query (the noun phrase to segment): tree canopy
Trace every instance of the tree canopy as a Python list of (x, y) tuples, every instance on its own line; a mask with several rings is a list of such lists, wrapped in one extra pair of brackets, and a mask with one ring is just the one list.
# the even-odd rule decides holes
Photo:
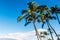
[[(39, 40), (41, 39), (40, 36), (39, 36), (40, 34), (38, 33), (38, 30), (37, 31), (36, 24), (35, 23), (36, 23), (36, 20), (38, 23), (41, 23), (42, 22), (42, 26), (41, 27), (44, 28), (44, 24), (47, 24), (47, 27), (48, 27), (48, 31), (51, 36), (52, 40), (54, 40), (52, 33), (55, 33), (56, 36), (58, 37), (57, 34), (55, 30), (51, 25), (49, 21), (53, 19), (55, 20), (57, 20), (60, 25), (60, 20), (59, 20), (58, 14), (60, 14), (60, 8), (57, 7), (57, 5), (50, 7), (50, 9), (46, 5), (40, 5), (33, 2), (30, 2), (26, 4), (28, 5), (28, 8), (27, 9), (22, 10), (22, 15), (18, 16), (17, 20), (18, 22), (21, 21), (24, 18), (26, 20), (25, 26), (27, 26), (28, 24), (32, 22), (34, 24), (34, 28), (36, 32), (36, 34), (38, 39)], [(47, 35), (47, 33), (45, 31), (44, 34), (46, 34)], [(48, 40), (51, 40), (51, 39), (48, 39)], [(55, 14), (55, 16), (53, 14)], [(53, 15), (53, 16), (52, 15)], [(32, 21), (33, 21), (33, 22)]]

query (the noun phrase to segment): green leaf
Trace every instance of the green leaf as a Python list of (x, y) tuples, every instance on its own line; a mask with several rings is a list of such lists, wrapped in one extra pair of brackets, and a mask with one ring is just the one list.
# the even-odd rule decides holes
[(45, 38), (44, 34), (43, 36), (39, 36), (41, 37), (44, 37)]
[(50, 37), (48, 40), (52, 40)]
[(28, 11), (26, 10), (22, 10), (22, 14), (23, 14)]
[(54, 16), (50, 16), (47, 18), (51, 19), (55, 19), (56, 21), (56, 17)]
[(48, 35), (48, 33), (46, 32), (44, 32), (44, 35)]
[(44, 20), (45, 16), (44, 14), (39, 14), (38, 17), (39, 15), (38, 22), (42, 22)]
[(25, 25), (26, 26), (30, 23), (32, 22), (26, 22)]
[(48, 32), (49, 31), (52, 29), (48, 28)]
[(45, 23), (46, 22), (43, 22), (42, 27), (43, 28)]
[(28, 14), (22, 14), (24, 15), (18, 16), (17, 21), (18, 22)]

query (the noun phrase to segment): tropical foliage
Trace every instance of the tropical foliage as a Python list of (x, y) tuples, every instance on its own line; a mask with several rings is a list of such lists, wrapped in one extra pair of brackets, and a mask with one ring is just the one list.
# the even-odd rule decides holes
[[(49, 21), (50, 20), (55, 19), (53, 20), (58, 20), (59, 25), (60, 23), (60, 19), (59, 21), (58, 14), (60, 13), (60, 9), (56, 6), (58, 5), (52, 6), (49, 10), (48, 7), (45, 5), (39, 5), (33, 2), (29, 2), (28, 4), (27, 2), (28, 8), (23, 10), (22, 11), (22, 15), (18, 16), (17, 21), (19, 21), (17, 22), (22, 21), (20, 20), (24, 18), (26, 21), (25, 26), (26, 26), (32, 22), (33, 23), (36, 34), (38, 40), (40, 40), (42, 39), (40, 38), (45, 36), (41, 36), (38, 31), (35, 23), (36, 23), (36, 21), (40, 23), (42, 22), (42, 26), (40, 27), (44, 28), (44, 24), (47, 24), (48, 30), (48, 31), (51, 36), (52, 40), (54, 40), (52, 33), (55, 33), (57, 37), (57, 34), (53, 27), (51, 25)], [(47, 33), (45, 31), (43, 34), (47, 35)], [(57, 14), (56, 15), (55, 17), (53, 14)], [(54, 16), (50, 16), (52, 15), (53, 15)], [(51, 39), (47, 39), (50, 40), (51, 40)]]

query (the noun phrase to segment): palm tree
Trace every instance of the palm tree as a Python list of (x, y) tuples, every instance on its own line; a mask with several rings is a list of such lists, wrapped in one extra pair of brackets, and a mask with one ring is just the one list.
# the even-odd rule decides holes
[(52, 34), (52, 30), (57, 36), (57, 34), (51, 25), (50, 26), (49, 20), (52, 19), (50, 20), (55, 19), (57, 18), (48, 14), (45, 14), (45, 18), (48, 28), (48, 30), (50, 33), (52, 40), (54, 40)]
[(49, 35), (45, 30), (44, 32), (40, 32), (41, 39), (42, 38), (46, 38), (47, 35)]
[[(54, 40), (52, 34), (52, 30), (56, 35), (57, 37), (57, 33), (56, 32), (50, 24), (49, 22), (50, 18), (51, 20), (54, 19), (56, 20), (56, 17), (54, 16), (49, 15), (51, 14), (51, 11), (46, 7), (48, 6), (43, 5), (42, 7), (41, 5), (37, 7), (38, 11), (39, 12), (40, 12), (38, 15), (38, 22), (42, 22), (43, 24), (42, 25), (42, 29), (45, 23), (47, 23), (48, 27), (50, 30), (49, 30), (52, 40)], [(46, 12), (47, 13), (44, 12), (45, 10)]]
[(56, 35), (57, 37), (57, 34), (53, 27), (50, 25), (49, 20), (50, 19), (46, 19), (47, 24), (48, 26), (48, 30), (50, 33), (52, 40), (54, 40), (52, 34), (52, 30)]
[(41, 15), (43, 13), (44, 15), (44, 11), (48, 9), (46, 5), (41, 5), (37, 7), (38, 13), (39, 11)]
[[(38, 19), (38, 21), (44, 23), (42, 25), (42, 29), (45, 23), (45, 21), (44, 21), (45, 19), (49, 29), (51, 26), (51, 29), (55, 32), (56, 36), (57, 34), (50, 24), (49, 22), (48, 24), (48, 20), (52, 19), (56, 19), (56, 17), (55, 16), (51, 16), (50, 13), (50, 11), (49, 10), (45, 10), (48, 12), (45, 14), (44, 13), (42, 14), (37, 15), (39, 16)], [(51, 34), (52, 40), (54, 40), (52, 34), (51, 30), (49, 30), (50, 34)], [(46, 8), (47, 8), (47, 7), (46, 6)], [(49, 28), (49, 26), (50, 26), (50, 27)]]
[(36, 21), (34, 12), (36, 11), (36, 5), (33, 5), (36, 3), (32, 2), (29, 2), (28, 4), (28, 8), (29, 9), (25, 10), (22, 11), (22, 15), (20, 16), (18, 16), (17, 20), (18, 22), (23, 18), (27, 19), (26, 20), (25, 26), (30, 23), (31, 23), (32, 20), (33, 22), (34, 27), (36, 34), (36, 35), (38, 39), (39, 40), (40, 40), (40, 37), (38, 31), (36, 27), (36, 23), (35, 25)]
[[(46, 5), (41, 5), (37, 7), (37, 10), (38, 10), (37, 12), (38, 12), (39, 14), (38, 14), (38, 22), (42, 22), (42, 28), (43, 28), (45, 23), (44, 21), (47, 18), (45, 17), (46, 16), (45, 14), (48, 14), (48, 16), (50, 16), (52, 18), (50, 15), (50, 11)], [(45, 13), (44, 11), (46, 11)], [(40, 12), (40, 13), (39, 12)]]
[(59, 21), (58, 15), (60, 12), (60, 10), (57, 6), (56, 4), (55, 6), (51, 7), (51, 12), (52, 14), (56, 14), (57, 19), (60, 25), (60, 19)]
[[(54, 40), (53, 37), (52, 33), (53, 31), (56, 35), (57, 37), (57, 33), (56, 32), (49, 22), (49, 20), (55, 19), (56, 21), (56, 18), (57, 17), (59, 24), (60, 22), (57, 14), (60, 12), (60, 8), (59, 10), (56, 6), (50, 8), (52, 9), (50, 11), (46, 5), (41, 5), (39, 6), (34, 4), (36, 3), (32, 2), (29, 2), (28, 4), (27, 2), (28, 8), (29, 9), (22, 10), (22, 15), (20, 16), (18, 16), (17, 20), (18, 22), (22, 20), (21, 19), (25, 18), (26, 22), (25, 25), (26, 27), (29, 23), (33, 22), (34, 27), (36, 34), (38, 40), (41, 40), (41, 36), (38, 32), (36, 25), (36, 19), (39, 23), (42, 22), (42, 28), (43, 28), (45, 23), (47, 23), (48, 29), (48, 30), (50, 33), (52, 40)], [(51, 16), (51, 12), (52, 14), (56, 14), (56, 16), (55, 18), (55, 16)], [(44, 32), (45, 34), (47, 33), (45, 32)], [(44, 12), (45, 11), (47, 12)]]

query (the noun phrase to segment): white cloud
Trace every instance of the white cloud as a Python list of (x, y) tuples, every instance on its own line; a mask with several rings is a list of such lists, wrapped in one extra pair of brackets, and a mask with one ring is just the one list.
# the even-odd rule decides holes
[[(20, 40), (36, 40), (37, 39), (35, 35), (35, 31), (34, 30), (29, 32), (24, 32), (12, 33), (4, 34), (0, 34), (0, 38), (8, 38)], [(40, 33), (42, 31), (47, 31), (45, 29), (43, 30), (44, 29), (39, 29)]]

